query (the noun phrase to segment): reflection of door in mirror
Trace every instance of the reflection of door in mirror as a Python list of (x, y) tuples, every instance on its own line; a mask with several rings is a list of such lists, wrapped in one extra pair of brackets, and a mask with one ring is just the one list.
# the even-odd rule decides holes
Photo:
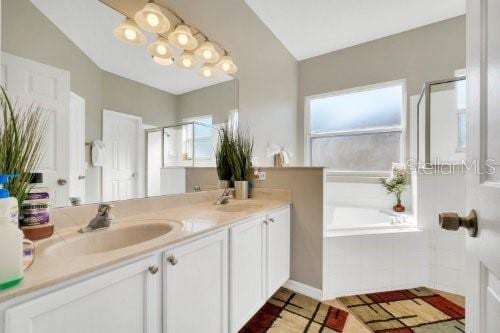
[(85, 152), (85, 99), (71, 91), (70, 99), (69, 118), (69, 144), (70, 161), (69, 166), (69, 197), (76, 199), (81, 203), (85, 203), (85, 175), (86, 171)]
[(102, 195), (103, 201), (109, 201), (130, 199), (138, 197), (139, 181), (139, 166), (137, 161), (145, 159), (142, 155), (139, 134), (143, 133), (142, 124), (142, 118), (113, 111), (103, 110), (103, 141), (105, 145), (105, 162), (103, 167), (102, 182)]
[(43, 141), (43, 155), (38, 172), (43, 173), (43, 187), (48, 187), (52, 206), (69, 206), (68, 194), (69, 162), (69, 146), (67, 145), (69, 133), (68, 119), (70, 92), (70, 72), (61, 69), (2, 52), (3, 84), (12, 100), (20, 107), (25, 109), (32, 105), (38, 106), (45, 116), (46, 126)]

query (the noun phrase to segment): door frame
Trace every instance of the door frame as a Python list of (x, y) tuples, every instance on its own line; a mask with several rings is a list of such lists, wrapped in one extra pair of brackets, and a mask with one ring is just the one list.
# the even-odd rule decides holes
[[(106, 127), (106, 118), (112, 117), (110, 118), (116, 117), (127, 118), (132, 120), (136, 122), (136, 131), (137, 135), (136, 146), (136, 171), (137, 177), (135, 177), (135, 186), (136, 198), (140, 197), (140, 189), (144, 187), (144, 171), (141, 167), (141, 155), (144, 159), (144, 146), (143, 142), (140, 138), (142, 131), (143, 133), (142, 121), (142, 117), (111, 110), (103, 109), (102, 120), (102, 141), (106, 144), (105, 139), (105, 134), (108, 129)], [(105, 195), (105, 187), (108, 180), (107, 163), (104, 163), (102, 168), (101, 185), (101, 195), (102, 201), (111, 201)], [(107, 149), (106, 145), (105, 148)]]
[[(72, 101), (74, 100), (83, 105), (83, 135), (82, 150), (84, 165), (84, 172), (83, 176), (86, 177), (86, 173), (88, 167), (85, 154), (86, 150), (85, 145), (85, 134), (86, 114), (86, 110), (85, 108), (86, 102), (85, 98), (74, 92), (70, 90), (70, 95), (69, 120), (69, 128), (73, 127), (72, 123), (74, 120), (72, 113), (73, 110), (71, 109)], [(71, 151), (74, 147), (71, 146), (71, 132), (70, 137), (69, 154), (70, 158), (69, 169), (69, 175), (68, 179), (69, 183), (69, 188), (68, 190), (70, 198), (73, 178), (72, 180), (71, 155)], [(83, 178), (83, 192), (82, 203), (85, 203), (86, 199), (86, 178)]]

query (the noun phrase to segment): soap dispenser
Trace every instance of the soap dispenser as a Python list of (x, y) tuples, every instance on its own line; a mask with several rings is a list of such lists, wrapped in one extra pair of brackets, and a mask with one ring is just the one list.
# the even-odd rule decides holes
[(18, 204), (16, 198), (10, 196), (9, 191), (5, 188), (5, 184), (9, 181), (9, 175), (0, 175), (0, 290), (8, 288), (17, 284), (23, 279), (23, 233), (18, 227)]

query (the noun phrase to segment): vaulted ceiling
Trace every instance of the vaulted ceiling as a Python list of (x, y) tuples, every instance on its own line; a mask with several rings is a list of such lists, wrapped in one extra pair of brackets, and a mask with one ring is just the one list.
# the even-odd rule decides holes
[(465, 0), (312, 0), (244, 0), (293, 55), (296, 59), (301, 60), (359, 44), (464, 14), (465, 14)]

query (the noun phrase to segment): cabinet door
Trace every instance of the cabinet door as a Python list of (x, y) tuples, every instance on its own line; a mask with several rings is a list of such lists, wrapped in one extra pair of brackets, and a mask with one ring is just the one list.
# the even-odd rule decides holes
[(266, 301), (265, 275), (266, 227), (266, 216), (261, 216), (234, 227), (230, 231), (230, 332), (237, 332), (258, 310)]
[(223, 231), (179, 247), (164, 253), (164, 332), (168, 333), (193, 332), (216, 333), (225, 333), (228, 329), (228, 231)]
[(161, 328), (161, 310), (160, 291), (161, 285), (160, 270), (153, 274), (155, 266), (159, 265), (160, 257), (151, 257), (89, 279), (21, 304), (6, 310), (5, 317), (5, 333), (107, 333), (111, 332), (130, 333), (159, 333)]
[(290, 208), (286, 208), (268, 215), (267, 234), (267, 298), (271, 297), (280, 287), (284, 285), (289, 278), (290, 274)]

